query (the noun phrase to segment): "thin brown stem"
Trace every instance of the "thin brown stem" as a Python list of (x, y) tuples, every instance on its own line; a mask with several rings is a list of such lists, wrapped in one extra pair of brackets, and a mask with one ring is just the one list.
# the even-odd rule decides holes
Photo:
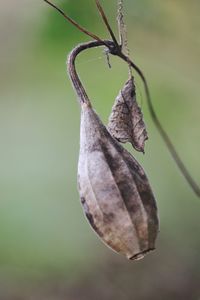
[(118, 13), (117, 17), (118, 27), (119, 40), (119, 44), (122, 45), (122, 49), (123, 49), (124, 43), (124, 24), (125, 26), (123, 19), (123, 4), (122, 0), (119, 0), (118, 3)]
[[(81, 26), (75, 21), (70, 17), (69, 16), (65, 14), (66, 13), (54, 4), (47, 0), (42, 0), (48, 4), (60, 13), (63, 17), (77, 28), (82, 32), (91, 37), (95, 40), (101, 42), (105, 43), (103, 41), (103, 40), (96, 35), (88, 31), (88, 30)], [(106, 44), (103, 45), (107, 46)]]
[(100, 3), (99, 0), (95, 0), (97, 7), (104, 22), (112, 38), (112, 39), (115, 44), (115, 45), (119, 47), (119, 45), (114, 33), (109, 23), (106, 15), (103, 8)]
[(178, 154), (175, 148), (168, 135), (162, 126), (156, 114), (153, 106), (147, 81), (143, 73), (139, 67), (135, 64), (126, 56), (122, 53), (119, 56), (125, 61), (129, 63), (134, 70), (138, 73), (141, 78), (143, 82), (147, 99), (148, 106), (150, 113), (151, 116), (154, 123), (165, 143), (169, 151), (177, 165), (180, 171), (183, 175), (188, 183), (191, 187), (197, 196), (200, 197), (200, 188), (190, 174), (188, 170)]

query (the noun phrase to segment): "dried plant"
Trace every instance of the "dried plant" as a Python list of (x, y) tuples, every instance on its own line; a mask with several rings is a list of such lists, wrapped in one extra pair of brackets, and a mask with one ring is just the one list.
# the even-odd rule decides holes
[[(118, 141), (123, 142), (131, 142), (136, 150), (140, 151), (144, 151), (144, 143), (147, 138), (147, 134), (140, 109), (137, 104), (135, 97), (135, 89), (132, 76), (129, 71), (130, 78), (120, 93), (116, 100), (111, 116), (109, 126), (109, 132), (103, 124), (97, 114), (93, 109), (89, 98), (78, 76), (75, 66), (76, 57), (83, 51), (95, 47), (105, 46), (110, 54), (117, 56), (127, 63), (129, 67), (134, 69), (140, 76), (144, 84), (149, 109), (153, 120), (180, 170), (196, 194), (200, 197), (200, 190), (182, 162), (168, 136), (162, 127), (157, 117), (153, 108), (147, 83), (143, 73), (137, 65), (130, 60), (129, 53), (124, 54), (122, 44), (118, 42), (113, 32), (103, 9), (99, 1), (95, 0), (98, 9), (112, 40), (103, 40), (78, 24), (48, 0), (44, 0), (58, 11), (70, 22), (80, 30), (95, 40), (84, 44), (79, 45), (70, 53), (67, 65), (69, 74), (81, 105), (81, 133), (80, 152), (78, 170), (78, 177), (80, 197), (86, 216), (93, 228), (102, 240), (110, 247), (119, 253), (123, 254), (130, 259), (137, 259), (143, 257), (145, 253), (155, 248), (155, 242), (158, 231), (158, 220), (156, 203), (149, 183), (146, 174), (140, 165), (130, 153), (122, 147)], [(121, 15), (119, 22), (121, 41), (124, 42), (123, 33), (124, 24), (121, 13), (122, 5), (122, 1), (119, 1), (119, 12)], [(127, 50), (127, 41), (125, 41)]]
[(147, 178), (144, 171), (137, 161), (112, 137), (93, 109), (85, 90), (80, 81), (75, 68), (75, 59), (80, 52), (92, 47), (98, 46), (100, 42), (90, 42), (78, 46), (70, 53), (68, 61), (68, 70), (74, 87), (77, 93), (79, 101), (81, 105), (81, 127), (80, 150), (78, 169), (78, 183), (80, 196), (84, 211), (86, 216), (94, 230), (105, 243), (118, 253), (122, 253), (130, 259), (137, 259), (142, 258), (144, 254), (155, 248), (155, 241), (158, 231), (158, 223), (156, 203)]

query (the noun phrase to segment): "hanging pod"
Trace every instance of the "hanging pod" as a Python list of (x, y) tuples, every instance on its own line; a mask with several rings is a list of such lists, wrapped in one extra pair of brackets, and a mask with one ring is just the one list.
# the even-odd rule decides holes
[(157, 209), (155, 200), (145, 172), (137, 161), (128, 151), (123, 148), (117, 140), (113, 138), (94, 110), (76, 72), (75, 65), (75, 57), (82, 51), (88, 48), (95, 47), (99, 42), (92, 42), (80, 45), (73, 50), (69, 56), (68, 63), (68, 70), (81, 105), (80, 153), (78, 167), (78, 184), (81, 201), (85, 214), (92, 227), (101, 239), (110, 247), (117, 252), (122, 254), (131, 259), (138, 259), (144, 256), (145, 253), (155, 248), (155, 242), (158, 231), (158, 226)]
[(124, 254), (127, 258), (132, 259), (141, 258), (147, 252), (155, 248), (155, 241), (158, 230), (158, 225), (157, 210), (155, 200), (145, 172), (140, 165), (129, 152), (122, 147), (109, 133), (91, 106), (86, 105), (82, 105), (81, 118), (81, 127), (80, 150), (78, 169), (78, 175), (79, 191), (82, 205), (87, 218), (95, 231), (104, 242), (114, 250), (119, 253)]

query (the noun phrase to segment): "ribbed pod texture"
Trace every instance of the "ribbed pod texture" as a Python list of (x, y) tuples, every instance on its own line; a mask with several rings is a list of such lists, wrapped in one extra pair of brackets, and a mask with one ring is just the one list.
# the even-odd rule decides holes
[(110, 247), (115, 251), (124, 255), (130, 259), (138, 259), (143, 257), (145, 253), (155, 248), (155, 242), (158, 231), (158, 222), (156, 202), (147, 178), (144, 171), (140, 165), (129, 152), (120, 145), (110, 134), (90, 105), (83, 104), (81, 110), (81, 126), (80, 151), (78, 169), (78, 177), (79, 191), (81, 200), (85, 214), (91, 225), (100, 238)]

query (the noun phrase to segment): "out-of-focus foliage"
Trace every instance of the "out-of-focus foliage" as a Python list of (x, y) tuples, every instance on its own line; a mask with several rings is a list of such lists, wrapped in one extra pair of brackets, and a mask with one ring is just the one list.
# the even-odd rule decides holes
[[(199, 299), (200, 265), (199, 261), (200, 241), (200, 225), (199, 221), (200, 203), (177, 170), (157, 132), (151, 121), (146, 105), (145, 97), (140, 79), (136, 77), (138, 99), (142, 106), (150, 138), (147, 144), (145, 156), (137, 154), (131, 147), (127, 147), (139, 160), (147, 172), (158, 202), (161, 228), (156, 251), (137, 263), (131, 263), (113, 253), (102, 244), (92, 231), (83, 216), (76, 188), (76, 174), (79, 143), (79, 109), (74, 92), (67, 76), (65, 63), (67, 55), (74, 45), (89, 39), (68, 24), (65, 20), (42, 1), (10, 1), (2, 0), (0, 14), (0, 136), (1, 140), (0, 157), (0, 299), (48, 299), (140, 299)], [(199, 0), (172, 0), (168, 1), (148, 0), (124, 0), (125, 14), (128, 26), (129, 45), (133, 59), (143, 70), (148, 80), (155, 108), (159, 116), (185, 162), (197, 181), (200, 177), (199, 166), (199, 151), (200, 147), (199, 128), (200, 35)], [(108, 68), (103, 50), (90, 50), (78, 59), (77, 67), (94, 105), (102, 119), (106, 122), (115, 97), (127, 78), (127, 67), (116, 58), (111, 58), (112, 70)], [(90, 30), (103, 37), (108, 35), (92, 0), (54, 0), (72, 17)], [(116, 1), (101, 0), (116, 33)]]

